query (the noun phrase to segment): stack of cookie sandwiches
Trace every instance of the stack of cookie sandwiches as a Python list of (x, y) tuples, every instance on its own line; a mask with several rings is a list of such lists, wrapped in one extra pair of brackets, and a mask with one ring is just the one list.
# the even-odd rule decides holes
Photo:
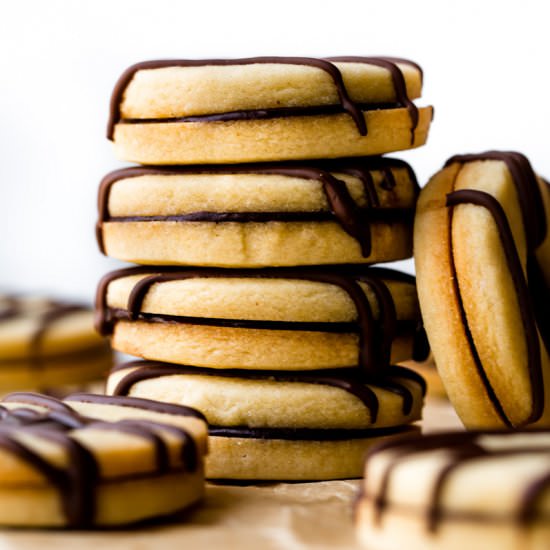
[(17, 390), (38, 390), (51, 394), (62, 395), (74, 390), (99, 386), (113, 363), (112, 351), (106, 340), (99, 337), (94, 328), (93, 313), (90, 307), (77, 303), (36, 295), (0, 294), (0, 395)]
[(108, 394), (139, 397), (196, 407), (209, 421), (210, 451), (206, 467), (209, 478), (252, 480), (304, 480), (358, 477), (365, 449), (384, 438), (416, 429), (409, 424), (421, 417), (424, 380), (409, 369), (391, 365), (410, 358), (422, 347), (418, 328), (420, 317), (414, 278), (370, 264), (406, 258), (412, 254), (412, 223), (419, 186), (407, 163), (374, 155), (420, 146), (426, 139), (433, 109), (417, 107), (411, 100), (421, 95), (422, 71), (411, 61), (389, 58), (344, 57), (330, 59), (284, 58), (190, 61), (157, 61), (135, 64), (122, 75), (112, 95), (109, 135), (120, 158), (143, 164), (108, 174), (100, 185), (97, 233), (100, 247), (106, 255), (142, 265), (109, 273), (99, 285), (96, 310), (98, 330), (111, 336), (113, 348), (145, 359), (117, 366), (108, 379)]

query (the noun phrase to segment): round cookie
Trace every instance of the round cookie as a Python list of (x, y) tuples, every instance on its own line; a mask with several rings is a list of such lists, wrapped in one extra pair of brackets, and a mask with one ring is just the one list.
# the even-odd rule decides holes
[(362, 158), (305, 164), (230, 165), (163, 168), (143, 167), (119, 170), (107, 175), (100, 185), (97, 233), (100, 249), (108, 255), (126, 261), (151, 265), (193, 265), (227, 267), (253, 267), (382, 262), (406, 258), (412, 254), (412, 224), (418, 189), (413, 171), (406, 163), (393, 159), (371, 159)]
[[(425, 384), (422, 378), (411, 370), (400, 367), (386, 367), (385, 376), (373, 381), (356, 369), (290, 372), (284, 371), (254, 371), (238, 369), (210, 369), (147, 361), (135, 361), (114, 367), (109, 377), (106, 392), (113, 395), (142, 397), (189, 406), (201, 410), (209, 423), (211, 450), (207, 465), (207, 477), (237, 479), (327, 479), (357, 477), (361, 472), (362, 459), (367, 448), (382, 437), (402, 432), (406, 424), (420, 419)], [(245, 455), (243, 461), (235, 458), (240, 455)]]
[(112, 346), (120, 351), (149, 359), (203, 367), (266, 370), (303, 370), (340, 368), (360, 366), (366, 373), (377, 374), (389, 363), (412, 357), (419, 323), (419, 315), (414, 278), (392, 270), (348, 266), (339, 268), (264, 269), (260, 270), (203, 268), (175, 269), (132, 268), (113, 272), (104, 277), (98, 288), (96, 304), (98, 330), (104, 334), (112, 334)]
[(417, 438), (400, 438), (381, 445), (367, 455), (364, 481), (355, 508), (358, 534), (365, 547), (374, 550), (383, 550), (406, 547), (411, 550), (483, 550), (491, 548), (502, 550), (542, 550), (547, 548), (550, 537), (550, 431), (499, 432), (443, 433)]
[(0, 394), (16, 390), (33, 390), (63, 392), (64, 387), (85, 385), (103, 378), (113, 364), (113, 356), (107, 341), (96, 334), (93, 324), (93, 312), (86, 306), (68, 302), (62, 302), (41, 297), (0, 295)]
[(111, 397), (89, 394), (75, 394), (62, 401), (38, 394), (14, 393), (5, 397), (0, 403), (0, 524), (6, 526), (31, 527), (66, 527), (84, 529), (122, 525), (176, 513), (198, 500), (204, 492), (203, 456), (206, 451), (207, 428), (202, 415), (193, 409), (141, 399)]
[(112, 95), (108, 137), (113, 140), (118, 158), (145, 164), (203, 164), (259, 162), (375, 155), (419, 146), (425, 143), (433, 112), (431, 107), (417, 108), (411, 99), (421, 96), (422, 70), (409, 60), (377, 57), (346, 57), (327, 59), (291, 57), (259, 57), (228, 60), (164, 60), (139, 63), (126, 70), (117, 83)]
[(415, 222), (414, 248), (419, 297), (425, 326), (437, 366), (448, 394), (462, 421), (469, 428), (514, 428), (534, 424), (550, 426), (550, 327), (549, 318), (550, 288), (545, 278), (550, 264), (550, 248), (544, 204), (548, 204), (549, 187), (536, 177), (527, 159), (521, 154), (509, 152), (489, 152), (484, 154), (453, 157), (431, 180), (420, 195)]

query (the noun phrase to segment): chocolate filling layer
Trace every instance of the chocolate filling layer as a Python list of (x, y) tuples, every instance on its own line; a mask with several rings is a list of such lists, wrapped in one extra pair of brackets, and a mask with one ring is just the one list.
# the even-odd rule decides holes
[(401, 426), (393, 428), (363, 429), (342, 429), (268, 428), (230, 427), (209, 426), (209, 435), (215, 437), (240, 438), (270, 440), (307, 441), (343, 441), (355, 439), (364, 439), (375, 438), (393, 435), (405, 434), (411, 431), (418, 431), (418, 429), (410, 426)]

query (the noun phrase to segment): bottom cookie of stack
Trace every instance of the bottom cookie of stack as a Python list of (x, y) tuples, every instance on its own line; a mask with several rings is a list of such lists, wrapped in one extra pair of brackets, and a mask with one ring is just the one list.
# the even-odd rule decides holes
[(382, 379), (374, 383), (363, 379), (358, 369), (341, 369), (317, 371), (256, 371), (233, 369), (213, 369), (183, 366), (151, 361), (135, 361), (118, 366), (112, 371), (107, 384), (107, 392), (114, 395), (140, 397), (190, 406), (202, 411), (209, 422), (210, 452), (206, 464), (206, 476), (211, 479), (256, 480), (321, 480), (357, 477), (361, 475), (364, 454), (370, 446), (390, 436), (418, 430), (408, 424), (420, 419), (425, 386), (422, 378), (408, 369), (388, 366)]

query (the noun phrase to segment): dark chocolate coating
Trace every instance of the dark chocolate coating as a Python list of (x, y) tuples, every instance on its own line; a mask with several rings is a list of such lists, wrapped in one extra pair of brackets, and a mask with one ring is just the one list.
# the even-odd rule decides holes
[[(254, 164), (157, 168), (149, 167), (133, 167), (115, 171), (104, 177), (99, 187), (98, 202), (99, 213), (96, 234), (98, 245), (102, 253), (105, 253), (103, 238), (103, 222), (110, 221), (175, 221), (187, 222), (200, 221), (224, 222), (285, 221), (318, 221), (335, 219), (347, 233), (359, 242), (363, 256), (368, 257), (371, 253), (370, 221), (413, 223), (414, 205), (409, 209), (397, 208), (381, 208), (372, 177), (371, 171), (378, 170), (383, 172), (385, 189), (392, 190), (395, 186), (395, 179), (391, 168), (405, 168), (417, 195), (418, 185), (414, 173), (408, 164), (395, 159), (367, 158), (341, 160), (340, 162), (326, 163), (312, 161), (308, 163), (276, 163)], [(152, 174), (157, 175), (202, 174), (261, 174), (276, 175), (315, 180), (321, 183), (329, 205), (330, 212), (243, 212), (231, 213), (197, 212), (184, 215), (166, 216), (136, 216), (129, 218), (111, 218), (108, 207), (110, 192), (113, 184), (122, 179)], [(351, 197), (345, 183), (334, 176), (330, 170), (347, 173), (360, 179), (364, 186), (365, 194), (369, 201), (368, 208), (360, 208)]]
[[(158, 434), (159, 431), (168, 431), (180, 439), (182, 466), (176, 469), (193, 472), (197, 467), (197, 451), (194, 439), (183, 429), (173, 426), (141, 419), (123, 420), (116, 422), (107, 422), (81, 416), (66, 403), (71, 401), (77, 401), (138, 408), (175, 415), (205, 418), (193, 409), (141, 399), (101, 396), (89, 394), (76, 394), (67, 398), (67, 402), (39, 394), (18, 392), (10, 394), (3, 399), (2, 403), (19, 403), (23, 406), (12, 409), (0, 405), (0, 447), (25, 462), (38, 471), (58, 490), (67, 524), (74, 528), (88, 528), (94, 525), (96, 512), (96, 489), (101, 480), (99, 466), (93, 453), (71, 436), (71, 430), (92, 428), (130, 434), (143, 438), (154, 447), (156, 455), (155, 474), (162, 474), (172, 470), (169, 460), (169, 446)], [(67, 468), (63, 469), (50, 464), (39, 453), (16, 439), (15, 434), (25, 432), (60, 445), (69, 458)], [(25, 404), (45, 408), (45, 412), (25, 407)]]
[[(421, 71), (417, 64), (408, 60), (388, 57), (362, 57), (356, 56), (320, 59), (304, 57), (259, 57), (236, 59), (182, 60), (158, 60), (139, 63), (128, 68), (119, 79), (114, 88), (110, 104), (110, 114), (107, 131), (107, 139), (113, 139), (114, 127), (119, 122), (130, 122), (145, 123), (148, 119), (121, 120), (120, 107), (125, 91), (137, 71), (173, 67), (191, 67), (213, 65), (221, 66), (259, 64), (286, 64), (311, 66), (325, 71), (332, 79), (340, 100), (340, 105), (317, 106), (302, 108), (280, 109), (278, 113), (269, 113), (273, 110), (239, 111), (230, 113), (231, 120), (246, 120), (276, 116), (309, 115), (313, 109), (314, 114), (348, 113), (352, 118), (360, 135), (367, 135), (366, 123), (362, 112), (363, 107), (350, 99), (340, 71), (333, 62), (352, 62), (378, 66), (387, 69), (390, 73), (398, 106), (406, 106), (411, 118), (411, 143), (414, 142), (414, 134), (418, 121), (418, 110), (408, 97), (403, 73), (396, 63), (406, 63)], [(226, 113), (201, 117), (186, 117), (178, 121), (220, 120)], [(153, 121), (156, 122), (167, 122), (167, 118)]]
[[(192, 278), (265, 278), (306, 280), (335, 285), (343, 289), (353, 301), (357, 310), (357, 323), (359, 331), (359, 352), (358, 365), (372, 378), (383, 375), (390, 362), (391, 345), (396, 331), (396, 312), (392, 297), (382, 277), (411, 282), (415, 279), (391, 270), (383, 270), (358, 266), (341, 266), (337, 268), (325, 267), (321, 270), (317, 268), (224, 269), (218, 268), (160, 268), (142, 267), (119, 270), (108, 274), (100, 281), (96, 297), (96, 326), (99, 332), (105, 335), (112, 332), (116, 318), (107, 306), (106, 299), (107, 288), (114, 279), (136, 274), (149, 274), (134, 285), (129, 297), (127, 311), (130, 319), (145, 318), (141, 312), (142, 303), (148, 291), (154, 284)], [(380, 317), (378, 321), (374, 320), (369, 302), (358, 282), (366, 283), (375, 295), (380, 309)], [(271, 328), (294, 330), (298, 328), (295, 323), (278, 322), (276, 326)], [(161, 321), (164, 316), (154, 315), (149, 319)], [(172, 318), (172, 322), (178, 322), (177, 318)]]

